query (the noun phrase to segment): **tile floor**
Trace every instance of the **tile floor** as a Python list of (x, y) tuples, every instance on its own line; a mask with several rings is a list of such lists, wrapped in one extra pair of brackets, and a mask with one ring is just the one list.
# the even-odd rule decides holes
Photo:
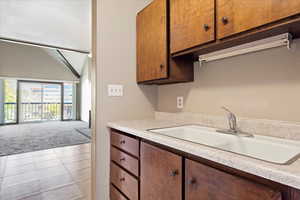
[(91, 148), (90, 144), (84, 144), (82, 145), (70, 146), (20, 154), (10, 156), (0, 157), (0, 200), (90, 200), (91, 198), (90, 192), (91, 176), (91, 154)]

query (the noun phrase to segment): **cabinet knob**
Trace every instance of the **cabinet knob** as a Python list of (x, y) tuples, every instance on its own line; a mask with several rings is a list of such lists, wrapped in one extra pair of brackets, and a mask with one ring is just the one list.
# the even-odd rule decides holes
[(178, 170), (174, 170), (171, 172), (171, 176), (175, 177), (176, 176), (180, 173), (179, 172)]
[(162, 63), (160, 66), (161, 71), (162, 69), (163, 71), (164, 66)]
[(193, 185), (194, 184), (197, 182), (195, 178), (192, 178), (189, 182), (189, 184)]
[(208, 31), (210, 28), (211, 27), (207, 24), (204, 24), (203, 27), (205, 31)]
[(121, 144), (125, 144), (125, 140), (121, 140), (120, 143)]
[(126, 181), (125, 180), (124, 176), (123, 178), (120, 178), (120, 182)]
[(229, 21), (227, 17), (222, 17), (222, 23), (225, 25), (229, 23)]
[(125, 161), (125, 158), (120, 158), (120, 162)]

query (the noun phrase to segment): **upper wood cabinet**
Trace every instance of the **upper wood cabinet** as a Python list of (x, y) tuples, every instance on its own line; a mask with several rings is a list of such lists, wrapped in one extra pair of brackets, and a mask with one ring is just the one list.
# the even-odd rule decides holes
[(184, 57), (175, 59), (171, 58), (170, 51), (170, 30), (169, 19), (170, 13), (169, 4), (169, 0), (153, 0), (148, 6), (138, 13), (137, 18), (137, 82), (145, 84), (161, 84), (185, 82), (194, 81), (194, 75), (193, 60), (191, 56)]
[(140, 200), (182, 200), (182, 157), (161, 149), (146, 143), (141, 142), (141, 169)]
[(171, 53), (178, 52), (190, 48), (215, 40), (215, 0), (170, 0), (170, 12), (171, 46)]
[(141, 82), (159, 79), (167, 78), (168, 53), (167, 34), (167, 0), (155, 0), (150, 4), (137, 15), (137, 81)]
[(186, 167), (185, 196), (185, 200), (225, 200), (282, 200), (282, 196), (281, 192), (272, 189), (266, 186), (229, 174), (196, 162), (189, 160), (185, 160)]
[(255, 28), (290, 16), (295, 15), (300, 13), (300, 0), (216, 0), (217, 4), (217, 38), (220, 39), (228, 36)]

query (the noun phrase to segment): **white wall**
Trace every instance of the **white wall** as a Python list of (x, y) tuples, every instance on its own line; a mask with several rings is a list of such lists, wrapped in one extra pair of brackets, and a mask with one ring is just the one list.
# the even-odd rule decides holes
[[(199, 65), (195, 65), (195, 81), (191, 83), (180, 84), (159, 86), (158, 99), (158, 110), (164, 112), (181, 112), (179, 111), (201, 113), (211, 115), (224, 115), (224, 111), (220, 107), (225, 105), (239, 116), (243, 117), (265, 119), (292, 121), (300, 122), (300, 109), (299, 105), (300, 99), (300, 81), (299, 77), (300, 71), (300, 40), (295, 40), (292, 45), (292, 49), (288, 50), (286, 47), (276, 48), (268, 50), (206, 63), (200, 69)], [(184, 109), (176, 109), (176, 96), (184, 96)]]
[(0, 77), (6, 77), (32, 79), (60, 80), (67, 81), (74, 81), (78, 80), (71, 72), (68, 68), (56, 59), (52, 57), (43, 49), (36, 47), (22, 45), (3, 42), (0, 42)]
[(77, 49), (90, 51), (91, 20), (91, 0), (0, 0), (0, 37), (4, 37), (35, 42)]
[[(154, 117), (154, 110), (156, 106), (157, 94), (157, 86), (143, 86), (139, 87), (136, 83), (136, 12), (146, 5), (146, 0), (102, 0), (97, 2), (97, 21), (97, 55), (96, 94), (96, 110), (97, 120), (95, 124), (96, 130), (96, 184), (97, 200), (109, 200), (109, 149), (110, 145), (109, 134), (107, 127), (107, 121), (138, 119), (150, 118)], [(107, 97), (107, 84), (124, 84), (124, 97)]]
[(91, 88), (91, 84), (89, 76), (89, 71), (90, 59), (87, 59), (82, 71), (81, 74), (80, 82), (81, 86), (81, 99), (80, 103), (81, 109), (81, 120), (86, 121), (84, 122), (89, 122), (89, 112), (91, 109), (91, 92), (92, 92)]

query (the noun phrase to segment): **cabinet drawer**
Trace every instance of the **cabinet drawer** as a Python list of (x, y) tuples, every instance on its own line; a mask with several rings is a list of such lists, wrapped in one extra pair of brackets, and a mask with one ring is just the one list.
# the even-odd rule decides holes
[(110, 174), (111, 182), (121, 191), (131, 200), (138, 200), (138, 180), (123, 170), (115, 164), (111, 162), (111, 169)]
[(123, 135), (120, 133), (116, 131), (112, 130), (111, 133), (111, 143), (112, 145), (121, 149), (137, 157), (139, 157), (139, 141), (136, 139)]
[(137, 176), (139, 175), (139, 163), (137, 159), (121, 151), (114, 147), (111, 147), (111, 160), (117, 163), (121, 166), (123, 167), (130, 172)]
[(110, 200), (128, 200), (112, 185), (110, 185)]
[(281, 193), (266, 186), (229, 174), (199, 163), (190, 160), (186, 160), (186, 176), (185, 185), (186, 191), (185, 195), (187, 200), (212, 200), (210, 199), (219, 200), (260, 200), (282, 200)]

